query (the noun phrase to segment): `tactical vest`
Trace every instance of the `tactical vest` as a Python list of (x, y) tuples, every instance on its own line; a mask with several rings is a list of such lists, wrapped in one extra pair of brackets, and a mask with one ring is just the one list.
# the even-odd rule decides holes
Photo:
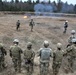
[(25, 50), (24, 53), (24, 57), (29, 60), (32, 58), (33, 52), (32, 50)]
[(63, 52), (58, 50), (55, 52), (54, 53), (55, 56), (54, 61), (57, 62), (62, 62), (63, 54)]
[(76, 38), (74, 36), (71, 36), (68, 40), (69, 44), (70, 43), (73, 41), (71, 40)]
[(12, 51), (12, 56), (16, 58), (20, 58), (21, 57), (20, 52), (20, 48), (18, 46), (14, 46), (13, 48), (12, 46), (11, 53)]
[(40, 59), (43, 60), (50, 60), (50, 58), (51, 52), (49, 48), (43, 48), (40, 52)]

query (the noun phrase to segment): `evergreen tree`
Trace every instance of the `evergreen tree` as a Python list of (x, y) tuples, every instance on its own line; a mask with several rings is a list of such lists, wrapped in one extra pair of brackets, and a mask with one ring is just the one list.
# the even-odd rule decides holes
[(40, 0), (37, 0), (36, 3), (40, 3)]
[(62, 4), (61, 0), (58, 0), (58, 5), (57, 6), (58, 12), (60, 12), (62, 8)]
[(14, 3), (14, 0), (11, 0), (11, 3)]
[(19, 0), (15, 0), (15, 3), (19, 3)]
[(75, 15), (76, 13), (76, 5), (75, 3), (74, 9)]
[(2, 0), (0, 0), (0, 3), (2, 3)]
[(49, 0), (48, 3), (51, 4), (51, 0)]
[(30, 0), (28, 0), (28, 3), (31, 4), (33, 2)]

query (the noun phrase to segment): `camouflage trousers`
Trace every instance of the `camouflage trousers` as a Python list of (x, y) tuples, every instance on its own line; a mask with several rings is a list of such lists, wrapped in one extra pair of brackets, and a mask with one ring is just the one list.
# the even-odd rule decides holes
[(47, 75), (49, 71), (49, 63), (40, 63), (40, 75)]
[(16, 30), (19, 30), (20, 26), (21, 25), (17, 25), (16, 28)]
[(31, 26), (31, 33), (33, 30), (33, 26)]
[(15, 72), (21, 72), (21, 59), (17, 59), (13, 58), (12, 60), (14, 65)]
[(68, 59), (68, 68), (70, 72), (73, 72), (73, 68), (74, 60), (75, 59), (72, 58)]
[(2, 71), (5, 67), (4, 59), (6, 59), (4, 57), (0, 57), (0, 71)]
[(58, 62), (54, 62), (52, 66), (53, 70), (53, 75), (58, 75), (59, 70), (61, 65), (62, 64)]
[(68, 28), (64, 28), (63, 34), (64, 33), (66, 33), (67, 29)]
[(34, 65), (33, 61), (27, 60), (25, 62), (25, 66), (27, 73), (27, 75), (32, 75), (32, 74), (34, 70), (33, 67), (33, 63)]

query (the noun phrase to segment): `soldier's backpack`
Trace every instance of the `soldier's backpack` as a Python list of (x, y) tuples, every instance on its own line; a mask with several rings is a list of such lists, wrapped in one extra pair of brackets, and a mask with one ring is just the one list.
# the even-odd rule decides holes
[(24, 53), (24, 57), (28, 60), (30, 60), (32, 58), (32, 54), (33, 54), (32, 50), (25, 50)]

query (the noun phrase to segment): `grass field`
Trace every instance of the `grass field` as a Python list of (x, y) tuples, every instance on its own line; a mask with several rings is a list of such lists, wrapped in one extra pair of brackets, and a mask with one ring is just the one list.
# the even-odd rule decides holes
[[(50, 44), (50, 48), (53, 50), (57, 49), (56, 48), (56, 44), (59, 42), (61, 42), (63, 46), (63, 50), (65, 49), (67, 44), (69, 43), (67, 42), (70, 35), (71, 30), (74, 29), (76, 30), (76, 18), (74, 17), (75, 18), (71, 17), (47, 17), (33, 16), (29, 17), (26, 19), (22, 18), (25, 16), (23, 15), (0, 15), (0, 42), (4, 43), (5, 46), (8, 53), (8, 55), (4, 58), (6, 58), (5, 62), (6, 62), (8, 66), (7, 69), (5, 69), (2, 73), (1, 71), (0, 75), (14, 75), (14, 72), (11, 59), (9, 56), (9, 50), (10, 46), (14, 43), (12, 43), (15, 38), (19, 39), (20, 43), (19, 44), (23, 50), (25, 50), (27, 43), (28, 42), (32, 42), (33, 44), (33, 48), (35, 51), (36, 53), (39, 49), (39, 48), (43, 47), (43, 42), (44, 40), (48, 40)], [(35, 75), (39, 75), (39, 59), (36, 55), (35, 60), (35, 65), (34, 67), (35, 69), (33, 74)], [(33, 18), (35, 23), (34, 29), (33, 32), (30, 32), (30, 29), (29, 24), (30, 18)], [(66, 34), (63, 34), (63, 27), (65, 20), (68, 20), (69, 24), (68, 22), (69, 26)], [(73, 73), (65, 74), (62, 67), (61, 67), (59, 75), (76, 75), (76, 73)], [(20, 20), (21, 24), (20, 29), (19, 31), (16, 31), (16, 24), (17, 20)], [(19, 75), (25, 75), (26, 72), (25, 71), (23, 67), (22, 68), (22, 73), (20, 74), (16, 74)], [(52, 75), (52, 70), (51, 66), (52, 64), (52, 60), (51, 58), (50, 65), (50, 75)], [(63, 64), (64, 66), (64, 62), (63, 60)], [(22, 61), (22, 65), (24, 64)]]

